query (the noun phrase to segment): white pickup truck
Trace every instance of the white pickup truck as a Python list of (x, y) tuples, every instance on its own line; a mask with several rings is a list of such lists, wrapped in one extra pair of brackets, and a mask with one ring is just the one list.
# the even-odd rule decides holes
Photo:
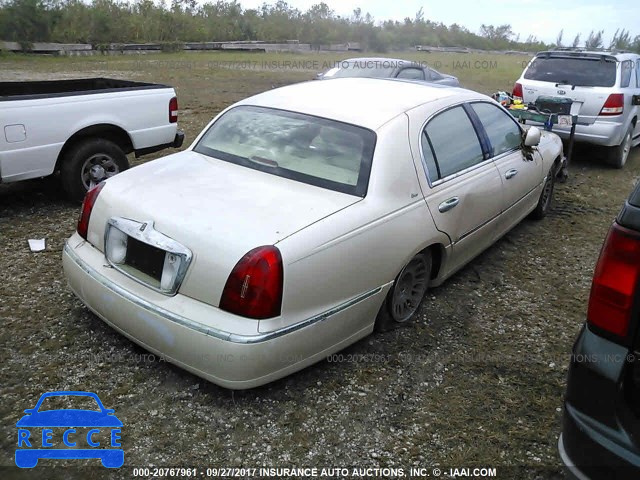
[(184, 133), (177, 129), (178, 104), (174, 88), (164, 85), (103, 78), (70, 80), (23, 82), (0, 82), (0, 184), (47, 176), (59, 172), (64, 190), (71, 199), (80, 201), (91, 186), (128, 168), (127, 154), (134, 152), (136, 157), (170, 147), (179, 148), (184, 140)]

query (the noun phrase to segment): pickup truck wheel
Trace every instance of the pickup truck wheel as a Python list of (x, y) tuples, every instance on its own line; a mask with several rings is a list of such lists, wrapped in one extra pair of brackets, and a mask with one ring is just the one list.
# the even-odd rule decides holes
[(555, 175), (555, 166), (553, 166), (550, 171), (549, 171), (536, 207), (530, 214), (531, 218), (538, 220), (543, 219), (551, 209), (553, 197), (556, 173)]
[(620, 145), (610, 148), (609, 153), (609, 163), (614, 167), (618, 169), (622, 169), (626, 163), (630, 152), (632, 143), (632, 139), (633, 125), (630, 125)]
[(424, 298), (429, 286), (432, 262), (430, 253), (426, 252), (417, 255), (406, 265), (398, 275), (393, 286), (388, 293), (376, 319), (375, 328), (380, 331), (388, 331), (408, 323), (418, 310)]
[(119, 146), (108, 140), (97, 138), (92, 138), (77, 144), (68, 151), (63, 160), (61, 168), (62, 185), (69, 198), (75, 201), (82, 201), (86, 192), (96, 184), (125, 170), (129, 167), (127, 157)]

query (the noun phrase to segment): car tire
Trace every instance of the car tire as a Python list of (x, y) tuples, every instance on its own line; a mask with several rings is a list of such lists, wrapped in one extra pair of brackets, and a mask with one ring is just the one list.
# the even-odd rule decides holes
[(552, 208), (554, 190), (556, 174), (555, 164), (548, 173), (541, 193), (535, 209), (531, 212), (530, 217), (536, 220), (541, 220), (547, 215)]
[(622, 169), (626, 163), (631, 149), (632, 143), (633, 125), (629, 125), (628, 129), (624, 136), (620, 145), (612, 147), (609, 150), (608, 160), (609, 164), (618, 169)]
[(411, 319), (419, 309), (428, 290), (431, 276), (432, 262), (431, 253), (423, 252), (413, 257), (396, 278), (384, 301), (376, 319), (375, 328), (379, 331), (388, 331), (410, 323)]
[(61, 167), (61, 177), (63, 189), (70, 200), (81, 202), (89, 188), (103, 180), (127, 169), (129, 165), (126, 155), (120, 147), (109, 140), (98, 138), (90, 138), (74, 145), (64, 156)]

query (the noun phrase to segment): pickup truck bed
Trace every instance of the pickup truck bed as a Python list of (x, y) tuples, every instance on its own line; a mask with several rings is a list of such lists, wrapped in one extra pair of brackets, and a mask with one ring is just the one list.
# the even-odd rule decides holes
[(0, 182), (5, 183), (46, 176), (59, 172), (63, 187), (70, 198), (80, 201), (91, 186), (130, 167), (126, 155), (130, 153), (140, 156), (171, 147), (178, 148), (183, 144), (184, 134), (177, 129), (178, 105), (175, 90), (167, 85), (105, 78), (24, 82), (0, 82)]
[(91, 78), (89, 79), (80, 79), (45, 81), (19, 82), (0, 82), (0, 101), (18, 100), (75, 95), (86, 95), (94, 93), (103, 93), (130, 90), (156, 89), (161, 88), (172, 88), (167, 86), (159, 84), (104, 78)]

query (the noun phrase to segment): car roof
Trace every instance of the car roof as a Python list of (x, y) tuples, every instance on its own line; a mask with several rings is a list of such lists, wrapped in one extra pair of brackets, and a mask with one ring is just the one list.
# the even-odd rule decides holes
[(337, 78), (326, 81), (312, 81), (294, 84), (265, 92), (243, 100), (235, 105), (250, 105), (282, 109), (331, 119), (375, 130), (397, 116), (419, 105), (446, 98), (463, 100), (470, 99), (487, 99), (488, 97), (462, 88), (431, 85), (425, 83), (400, 81), (394, 79), (372, 78)]

